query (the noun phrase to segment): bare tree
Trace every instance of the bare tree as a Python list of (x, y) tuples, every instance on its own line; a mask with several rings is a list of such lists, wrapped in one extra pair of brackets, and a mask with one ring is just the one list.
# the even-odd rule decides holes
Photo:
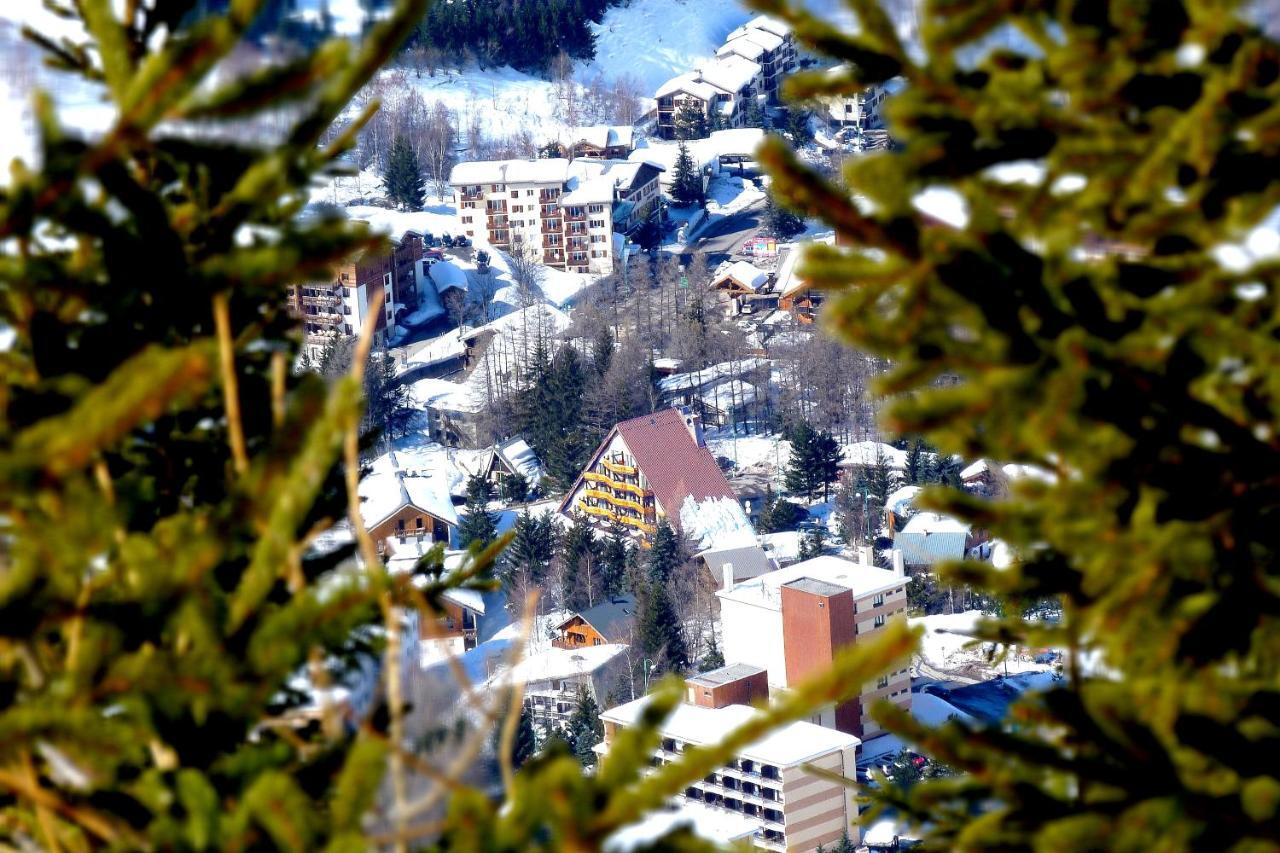
[(612, 89), (612, 121), (622, 125), (633, 125), (639, 121), (643, 114), (643, 98), (646, 93), (644, 86), (634, 75), (625, 74), (613, 80)]
[(457, 133), (452, 115), (443, 103), (437, 101), (431, 109), (425, 121), (422, 136), (422, 146), (421, 159), (425, 162), (427, 174), (432, 188), (437, 198), (443, 201), (449, 192), (449, 177), (451, 169), (456, 162)]

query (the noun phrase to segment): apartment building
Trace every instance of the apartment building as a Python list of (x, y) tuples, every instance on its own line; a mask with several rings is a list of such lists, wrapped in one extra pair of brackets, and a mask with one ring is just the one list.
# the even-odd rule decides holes
[(382, 245), (335, 267), (328, 278), (295, 284), (287, 288), (289, 311), (303, 321), (305, 350), (313, 358), (318, 358), (326, 346), (335, 339), (357, 335), (370, 313), (377, 314), (375, 344), (384, 343), (387, 330), (393, 326), (398, 311), (416, 311), (419, 302), (416, 269), (424, 254), (424, 241), (420, 234), (409, 230), (397, 241), (388, 240)]
[[(841, 647), (871, 638), (891, 620), (906, 620), (906, 577), (900, 571), (891, 571), (833, 556), (819, 556), (718, 590), (723, 637), (722, 648), (726, 661), (753, 665), (766, 670), (771, 691), (783, 691), (829, 666)], [(864, 686), (855, 698), (838, 706), (822, 709), (812, 721), (868, 741), (885, 733), (866, 711), (874, 703), (884, 698), (910, 711), (911, 695), (909, 660), (903, 660), (889, 673)]]
[(659, 167), (643, 162), (554, 158), (534, 160), (476, 161), (457, 164), (450, 175), (460, 230), (468, 236), (507, 252), (531, 251), (540, 263), (573, 272), (603, 274), (611, 272), (625, 241), (621, 237), (652, 215), (657, 205)]
[[(860, 740), (854, 735), (806, 722), (796, 722), (775, 730), (737, 753), (734, 759), (687, 788), (674, 804), (691, 806), (690, 814), (716, 813), (740, 816), (752, 827), (751, 842), (758, 849), (808, 852), (837, 842), (847, 832), (856, 844), (859, 830), (853, 824), (859, 814), (853, 790), (813, 770), (853, 780)], [(679, 759), (689, 747), (715, 745), (728, 733), (761, 713), (746, 703), (762, 698), (767, 689), (764, 670), (739, 663), (686, 680), (687, 697), (660, 726), (661, 739), (650, 761), (655, 768)], [(606, 753), (620, 730), (637, 724), (649, 700), (645, 697), (601, 713), (606, 737), (596, 751)]]
[(731, 33), (713, 59), (694, 70), (674, 77), (659, 87), (654, 96), (657, 103), (657, 130), (660, 137), (671, 140), (676, 134), (676, 119), (682, 110), (692, 107), (700, 111), (711, 125), (721, 123), (732, 128), (741, 127), (752, 100), (759, 97), (772, 101), (777, 98), (781, 80), (796, 67), (794, 35), (786, 23), (767, 16), (759, 16)]
[[(619, 423), (606, 436), (560, 504), (558, 512), (571, 516), (581, 516), (598, 525), (621, 523), (638, 537), (647, 540), (655, 533), (659, 519), (664, 519), (698, 543), (704, 531), (703, 517), (715, 515), (715, 528), (743, 531), (747, 544), (754, 544), (754, 534), (732, 490), (704, 441), (700, 418), (687, 408), (670, 409)], [(735, 512), (739, 518), (718, 517)]]

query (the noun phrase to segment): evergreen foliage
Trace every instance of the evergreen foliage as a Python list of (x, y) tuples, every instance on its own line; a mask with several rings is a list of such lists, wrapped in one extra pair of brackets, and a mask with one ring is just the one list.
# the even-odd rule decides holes
[(808, 511), (796, 503), (777, 497), (765, 506), (761, 513), (760, 521), (756, 528), (762, 533), (776, 533), (796, 530), (802, 522), (808, 518)]
[(604, 13), (617, 0), (542, 0), (520, 3), (507, 0), (469, 0), (469, 2), (439, 2), (431, 5), (407, 47), (428, 46), (449, 57), (474, 58), (484, 69), (508, 64), (522, 71), (546, 73), (562, 52), (573, 59), (587, 61), (595, 56), (595, 40), (589, 24), (600, 22)]
[(600, 709), (591, 693), (585, 686), (581, 686), (578, 691), (577, 704), (567, 723), (565, 734), (571, 752), (584, 767), (590, 767), (596, 765), (597, 757), (592, 748), (603, 740), (604, 730), (600, 715)]
[(600, 577), (603, 593), (607, 596), (620, 595), (626, 588), (626, 573), (629, 554), (631, 550), (630, 539), (625, 527), (617, 522), (611, 522), (602, 546), (602, 552), (600, 556)]
[(821, 532), (817, 529), (812, 529), (805, 532), (801, 539), (798, 557), (801, 561), (806, 560), (822, 555), (823, 549), (823, 540)]
[(565, 596), (564, 607), (569, 610), (580, 611), (604, 600), (604, 590), (600, 575), (599, 549), (594, 530), (585, 516), (578, 516), (559, 539), (559, 556), (565, 567)]
[(584, 465), (589, 452), (588, 439), (581, 426), (588, 380), (588, 375), (576, 350), (571, 346), (560, 347), (553, 359), (548, 359), (545, 346), (540, 342), (535, 353), (531, 385), (521, 396), (521, 420), (530, 444), (544, 462), (551, 482), (566, 490), (574, 481)]
[(597, 380), (603, 379), (608, 372), (611, 365), (615, 351), (615, 347), (613, 335), (608, 326), (602, 325), (593, 343), (592, 354), (592, 364)]
[(705, 673), (723, 667), (726, 663), (722, 652), (719, 648), (713, 635), (708, 641), (708, 649), (699, 662), (698, 667), (698, 672)]
[[(885, 786), (879, 798), (923, 826), (935, 849), (1267, 849), (1275, 846), (1279, 780), (1269, 756), (1280, 748), (1274, 702), (1280, 630), (1275, 527), (1280, 498), (1276, 442), (1276, 265), (1236, 247), (1277, 207), (1280, 47), (1249, 22), (1243, 4), (1205, 2), (995, 5), (975, 0), (932, 5), (919, 53), (904, 46), (879, 5), (857, 1), (858, 32), (826, 24), (785, 0), (760, 4), (789, 19), (808, 42), (854, 62), (846, 94), (900, 75), (907, 85), (886, 107), (899, 150), (847, 161), (843, 187), (823, 181), (773, 140), (761, 151), (780, 196), (836, 226), (842, 247), (813, 247), (802, 269), (814, 286), (844, 288), (826, 311), (854, 345), (895, 365), (878, 390), (895, 397), (886, 421), (899, 434), (919, 434), (944, 453), (1038, 465), (1051, 479), (1015, 483), (1010, 501), (994, 501), (949, 490), (929, 496), (933, 506), (991, 531), (1021, 555), (1008, 569), (968, 564), (942, 574), (1013, 602), (1056, 596), (1063, 603), (1060, 620), (1025, 620), (1016, 606), (977, 627), (979, 639), (1067, 650), (1066, 679), (1014, 706), (1017, 728), (954, 720), (936, 731), (882, 705), (876, 712), (889, 728), (964, 775), (961, 780), (922, 781), (908, 791)], [(954, 195), (949, 224), (922, 215), (911, 203), (924, 191)], [(796, 97), (817, 95), (823, 79), (790, 79)], [(1006, 181), (1004, 165), (1035, 163), (1028, 180)], [(1028, 48), (1004, 48), (1006, 33), (1018, 33)]]
[(786, 488), (794, 494), (802, 495), (811, 500), (820, 489), (825, 501), (829, 496), (829, 485), (838, 478), (841, 449), (831, 433), (815, 430), (806, 422), (802, 422), (791, 432), (791, 451), (785, 476)]
[(529, 493), (529, 480), (521, 473), (517, 471), (503, 476), (500, 484), (502, 498), (509, 504), (521, 503), (527, 500)]
[(404, 210), (417, 211), (422, 209), (425, 195), (424, 180), (416, 153), (403, 136), (396, 136), (393, 142), (383, 183), (389, 199)]
[(679, 143), (677, 157), (673, 166), (672, 185), (671, 193), (674, 200), (678, 203), (683, 205), (702, 204), (704, 197), (703, 187), (700, 173), (692, 158), (687, 145), (683, 141)]
[(688, 652), (682, 628), (665, 584), (657, 581), (650, 581), (642, 594), (637, 632), (639, 649), (655, 665), (655, 671), (682, 673), (689, 665)]
[(647, 567), (649, 580), (663, 585), (667, 584), (675, 570), (683, 560), (680, 541), (674, 529), (666, 519), (662, 518), (658, 521), (652, 545), (648, 553)]
[[(284, 283), (314, 276), (377, 242), (367, 230), (346, 220), (298, 216), (312, 184), (350, 147), (354, 132), (321, 138), (425, 10), (425, 1), (405, 0), (355, 48), (346, 41), (292, 56), (240, 78), (211, 77), (246, 34), (260, 2), (237, 0), (226, 15), (177, 26), (188, 2), (133, 3), (126, 23), (105, 0), (81, 0), (69, 14), (86, 19), (90, 45), (42, 43), (57, 65), (101, 84), (114, 108), (109, 126), (92, 139), (62, 131), (47, 98), (35, 100), (42, 166), (15, 166), (0, 196), (0, 237), (15, 250), (0, 256), (0, 320), (9, 339), (0, 359), (0, 625), (0, 731), (4, 731), (0, 838), (16, 849), (403, 849), (433, 842), (450, 849), (590, 850), (705, 774), (701, 765), (673, 763), (661, 777), (643, 775), (661, 721), (679, 700), (679, 684), (661, 683), (637, 728), (619, 734), (600, 773), (582, 775), (568, 755), (546, 755), (511, 774), (509, 754), (531, 755), (532, 721), (515, 719), (499, 736), (504, 795), (470, 787), (452, 770), (407, 778), (425, 759), (407, 752), (405, 696), (400, 696), (401, 612), (438, 613), (448, 587), (491, 588), (481, 577), (492, 552), (446, 575), (440, 550), (424, 557), (413, 573), (389, 574), (361, 524), (357, 484), (364, 351), (348, 375), (328, 384), (314, 373), (289, 371), (301, 334), (286, 309)], [(809, 716), (817, 703), (845, 698), (906, 650), (908, 634), (894, 628), (839, 657), (834, 668), (729, 735), (706, 759), (718, 765), (777, 725)], [(375, 712), (348, 728), (330, 705), (313, 726), (272, 725), (309, 698), (288, 686), (303, 672), (323, 681), (346, 676), (350, 652), (376, 634), (386, 662)], [(309, 549), (313, 536), (346, 516), (364, 555), (358, 565), (347, 548), (319, 556)], [(463, 733), (468, 752), (503, 715), (488, 697), (478, 697), (465, 717), (484, 723)], [(258, 123), (285, 130), (267, 151), (244, 129)]]
[(467, 479), (467, 500), (459, 522), (458, 535), (460, 543), (464, 548), (488, 546), (496, 538), (497, 522), (496, 515), (488, 511), (487, 506), (491, 497), (491, 487), (488, 481), (476, 474)]
[(673, 122), (675, 138), (681, 141), (703, 139), (707, 137), (709, 130), (707, 114), (699, 104), (690, 100), (684, 100), (673, 114)]
[(506, 582), (510, 585), (523, 582), (525, 589), (544, 583), (556, 549), (556, 528), (550, 514), (533, 515), (527, 509), (517, 517), (512, 538), (501, 558)]

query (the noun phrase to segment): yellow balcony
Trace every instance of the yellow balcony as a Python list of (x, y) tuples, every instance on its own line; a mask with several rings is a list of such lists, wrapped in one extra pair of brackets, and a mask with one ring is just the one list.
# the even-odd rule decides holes
[(616, 482), (606, 475), (591, 471), (589, 471), (584, 473), (584, 479), (589, 482), (601, 483), (612, 485)]
[(612, 520), (618, 520), (618, 515), (609, 509), (602, 507), (597, 507), (589, 505), (584, 502), (580, 501), (578, 506), (581, 510), (589, 515), (600, 517)]
[(636, 528), (649, 535), (656, 533), (656, 526), (646, 523), (640, 519), (625, 515), (620, 514), (618, 517), (623, 524)]
[(611, 481), (610, 484), (616, 493), (619, 490), (630, 492), (642, 498), (650, 495), (649, 491), (634, 484), (622, 481)]
[(615, 474), (628, 475), (636, 475), (638, 472), (635, 467), (612, 462), (606, 459), (600, 459), (601, 465), (607, 470)]
[(609, 503), (614, 506), (630, 509), (642, 515), (645, 510), (644, 506), (638, 502), (624, 497), (616, 496), (608, 492), (589, 489), (585, 492), (591, 496)]

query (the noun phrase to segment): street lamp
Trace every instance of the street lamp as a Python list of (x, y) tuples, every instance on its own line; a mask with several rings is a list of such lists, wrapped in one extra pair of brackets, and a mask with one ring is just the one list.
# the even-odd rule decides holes
[(652, 661), (646, 658), (642, 660), (642, 668), (644, 679), (644, 690), (647, 695), (649, 687), (649, 679), (652, 666)]

